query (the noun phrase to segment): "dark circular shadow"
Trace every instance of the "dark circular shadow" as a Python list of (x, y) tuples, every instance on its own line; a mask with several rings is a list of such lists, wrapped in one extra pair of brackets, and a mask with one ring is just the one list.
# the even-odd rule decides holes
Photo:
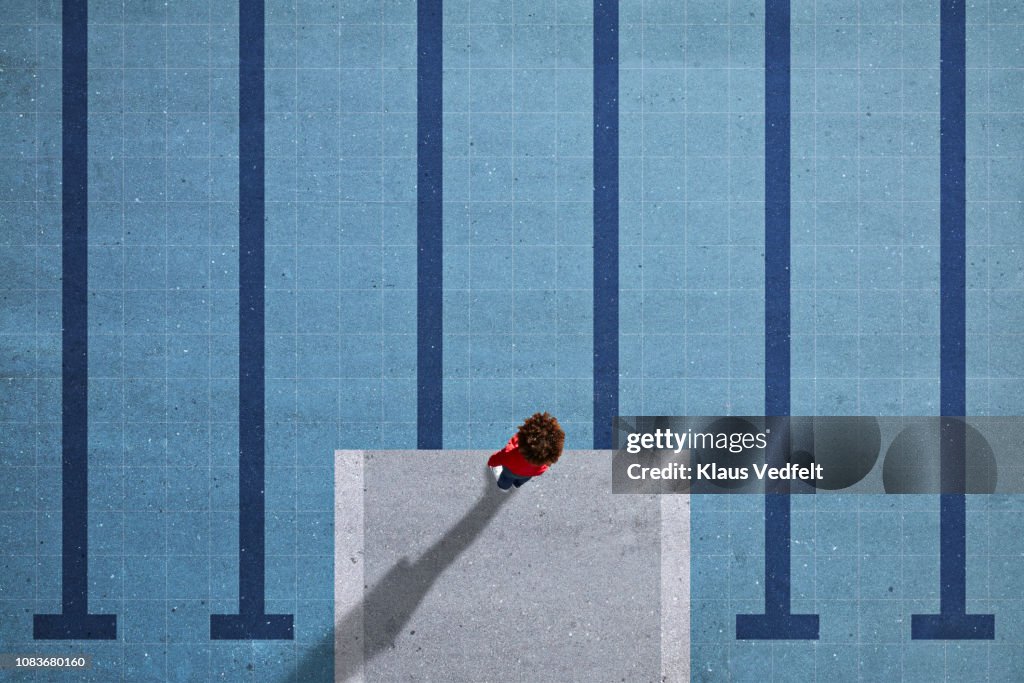
[(821, 465), (822, 478), (808, 482), (820, 490), (841, 490), (852, 486), (862, 480), (873, 469), (880, 455), (881, 443), (881, 431), (877, 420), (871, 417), (825, 416), (811, 418), (791, 418), (792, 440), (792, 450), (789, 460), (802, 466)]
[[(923, 493), (943, 493), (941, 477), (941, 433), (939, 419), (909, 425), (900, 432), (888, 448), (883, 465), (883, 483), (886, 493), (918, 494)], [(980, 494), (994, 493), (997, 482), (997, 468), (993, 451), (986, 438), (973, 426), (965, 424), (965, 469), (966, 479), (963, 493)]]

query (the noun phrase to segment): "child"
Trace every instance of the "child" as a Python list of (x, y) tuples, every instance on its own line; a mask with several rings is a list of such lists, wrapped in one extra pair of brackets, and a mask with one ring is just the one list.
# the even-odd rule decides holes
[(491, 456), (487, 463), (494, 471), (499, 489), (507, 493), (514, 486), (518, 488), (531, 478), (542, 474), (559, 459), (564, 443), (565, 435), (556, 418), (548, 413), (536, 413), (526, 420), (504, 448)]

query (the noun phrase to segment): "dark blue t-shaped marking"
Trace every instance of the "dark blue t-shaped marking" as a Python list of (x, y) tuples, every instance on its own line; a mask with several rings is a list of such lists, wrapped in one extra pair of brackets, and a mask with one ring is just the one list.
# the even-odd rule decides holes
[(211, 614), (211, 639), (293, 639), (293, 614), (265, 614), (265, 395), (264, 222), (264, 0), (241, 0), (239, 8), (239, 124), (239, 343), (239, 614)]
[(87, 270), (88, 226), (87, 56), (88, 52), (87, 5), (86, 0), (64, 0), (62, 7), (62, 406), (62, 614), (34, 615), (34, 639), (116, 639), (116, 615), (88, 614), (88, 283)]
[(87, 313), (88, 291), (87, 264), (88, 234), (87, 222), (88, 206), (87, 183), (88, 155), (87, 124), (88, 108), (87, 85), (87, 0), (65, 0), (62, 4), (62, 496), (62, 614), (34, 614), (33, 635), (34, 639), (116, 639), (116, 615), (88, 614), (88, 320)]
[[(785, 464), (789, 450), (789, 430), (785, 418), (790, 412), (790, 11), (789, 0), (767, 0), (765, 20), (765, 295), (765, 412), (767, 416), (784, 416), (780, 419), (767, 418), (765, 427), (771, 430), (773, 443), (770, 451), (772, 464)], [(780, 490), (765, 489), (765, 614), (737, 614), (736, 639), (817, 639), (819, 631), (818, 614), (791, 614), (791, 593), (790, 502), (786, 485)]]
[[(940, 14), (940, 166), (941, 170), (940, 193), (940, 411), (942, 416), (964, 416), (966, 412), (966, 264), (966, 143), (965, 120), (966, 84), (966, 21), (964, 0), (942, 0)], [(966, 614), (966, 500), (963, 494), (965, 479), (965, 427), (962, 421), (943, 419), (941, 444), (942, 492), (940, 498), (940, 613), (936, 615), (914, 614), (911, 622), (912, 639), (994, 639), (994, 614)]]

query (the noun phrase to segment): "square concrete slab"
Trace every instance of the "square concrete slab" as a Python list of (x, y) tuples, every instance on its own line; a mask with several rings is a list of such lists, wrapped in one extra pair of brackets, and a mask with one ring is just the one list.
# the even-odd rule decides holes
[[(662, 681), (662, 610), (661, 506), (657, 496), (611, 494), (610, 452), (570, 451), (546, 474), (505, 495), (485, 465), (487, 452), (377, 452), (339, 451), (336, 457), (336, 508), (351, 520), (336, 520), (336, 578), (347, 583), (357, 579), (362, 565), (363, 593), (336, 586), (336, 680), (397, 681)], [(352, 521), (361, 497), (364, 519), (361, 555)], [(672, 634), (688, 640), (689, 623)]]

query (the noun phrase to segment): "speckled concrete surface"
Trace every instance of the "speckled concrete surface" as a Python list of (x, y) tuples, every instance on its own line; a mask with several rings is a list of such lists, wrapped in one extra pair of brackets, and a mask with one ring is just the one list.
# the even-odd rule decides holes
[[(609, 453), (580, 450), (568, 453), (546, 474), (507, 495), (499, 492), (485, 466), (486, 452), (404, 452), (366, 452), (363, 465), (365, 590), (360, 600), (336, 598), (336, 638), (348, 644), (365, 633), (364, 648), (336, 648), (335, 680), (359, 680), (362, 669), (366, 681), (661, 681), (661, 507), (656, 496), (611, 495)], [(338, 505), (349, 506), (360, 479), (351, 473), (358, 465), (349, 451), (335, 466), (347, 473), (337, 478)], [(358, 533), (336, 540), (339, 556), (348, 554), (340, 546), (358, 542)], [(676, 634), (688, 639), (688, 624)]]

